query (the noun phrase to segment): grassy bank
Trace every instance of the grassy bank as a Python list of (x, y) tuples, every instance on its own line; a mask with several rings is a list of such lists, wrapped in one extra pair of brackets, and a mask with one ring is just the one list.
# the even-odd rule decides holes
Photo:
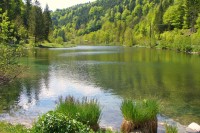
[(28, 133), (29, 131), (29, 129), (27, 129), (23, 126), (19, 125), (12, 125), (8, 123), (4, 122), (0, 122), (0, 133)]

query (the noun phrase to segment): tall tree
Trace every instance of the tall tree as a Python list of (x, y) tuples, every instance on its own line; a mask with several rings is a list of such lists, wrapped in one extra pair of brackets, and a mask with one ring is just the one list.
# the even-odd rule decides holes
[(46, 5), (43, 15), (44, 21), (44, 39), (48, 40), (48, 37), (52, 26), (52, 22), (50, 12), (48, 5)]
[(25, 0), (25, 8), (24, 19), (24, 23), (27, 30), (29, 29), (29, 19), (32, 5), (31, 4), (31, 0)]
[(44, 24), (42, 10), (40, 6), (40, 3), (36, 0), (35, 3), (35, 4), (32, 8), (31, 13), (29, 19), (29, 32), (33, 35), (35, 39), (35, 43), (36, 43), (43, 40), (44, 36), (43, 37), (44, 33)]
[(198, 14), (200, 11), (200, 1), (198, 0), (185, 0), (185, 9), (184, 24), (184, 28), (191, 28), (192, 31), (194, 31), (194, 28), (197, 17), (198, 19)]

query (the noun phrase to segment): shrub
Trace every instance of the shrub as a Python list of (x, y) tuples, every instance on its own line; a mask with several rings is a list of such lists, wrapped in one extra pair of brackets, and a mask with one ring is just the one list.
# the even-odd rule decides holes
[(121, 109), (122, 113), (125, 120), (124, 121), (121, 128), (123, 132), (130, 132), (136, 129), (140, 129), (144, 131), (142, 132), (155, 132), (156, 129), (157, 131), (157, 117), (156, 117), (159, 111), (158, 103), (154, 100), (146, 100), (134, 102), (131, 100), (125, 100), (122, 102)]
[(63, 38), (62, 37), (58, 37), (55, 39), (55, 43), (62, 44), (63, 44)]
[(32, 132), (35, 133), (93, 133), (93, 132), (89, 127), (74, 119), (72, 119), (62, 114), (56, 112), (52, 112), (52, 111), (40, 117), (37, 123), (35, 123), (32, 129)]
[(76, 119), (84, 124), (85, 124), (89, 125), (92, 129), (97, 130), (99, 128), (98, 125), (98, 121), (100, 117), (101, 113), (101, 111), (100, 107), (98, 103), (95, 99), (88, 100), (87, 98), (83, 98), (82, 100), (75, 99), (74, 97), (70, 96), (69, 96), (63, 101), (61, 97), (61, 99), (57, 107), (56, 111), (64, 114), (71, 117), (71, 118)]

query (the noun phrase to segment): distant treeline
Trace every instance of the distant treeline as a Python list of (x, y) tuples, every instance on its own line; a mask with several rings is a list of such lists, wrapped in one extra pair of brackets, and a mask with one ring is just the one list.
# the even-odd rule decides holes
[(65, 9), (56, 11), (52, 13), (52, 18), (54, 30), (52, 36), (52, 38), (61, 40), (65, 42), (77, 43), (98, 44), (104, 44), (123, 45), (130, 46), (138, 44), (143, 45), (152, 46), (150, 47), (157, 46), (163, 48), (175, 49), (182, 51), (199, 51), (200, 41), (199, 35), (200, 29), (200, 1), (198, 0), (98, 0), (94, 2), (78, 5)]

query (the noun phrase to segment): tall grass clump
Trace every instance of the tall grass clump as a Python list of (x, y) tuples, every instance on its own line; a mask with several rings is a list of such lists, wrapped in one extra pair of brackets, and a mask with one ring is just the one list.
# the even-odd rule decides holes
[(68, 116), (81, 122), (90, 126), (93, 130), (97, 130), (99, 129), (99, 125), (98, 122), (101, 114), (101, 110), (98, 101), (94, 99), (90, 99), (90, 100), (86, 97), (82, 98), (81, 100), (77, 99), (76, 100), (73, 96), (69, 96), (64, 100), (61, 98), (58, 105), (56, 109), (56, 112), (59, 112)]
[(157, 131), (157, 117), (156, 117), (159, 112), (159, 108), (158, 104), (156, 100), (147, 100), (139, 101), (125, 100), (122, 102), (121, 109), (122, 113), (124, 118), (124, 120), (121, 127), (122, 132), (131, 132), (136, 130), (140, 130), (145, 133), (156, 133)]
[(178, 131), (177, 127), (171, 125), (165, 124), (165, 127), (166, 133), (178, 133)]

